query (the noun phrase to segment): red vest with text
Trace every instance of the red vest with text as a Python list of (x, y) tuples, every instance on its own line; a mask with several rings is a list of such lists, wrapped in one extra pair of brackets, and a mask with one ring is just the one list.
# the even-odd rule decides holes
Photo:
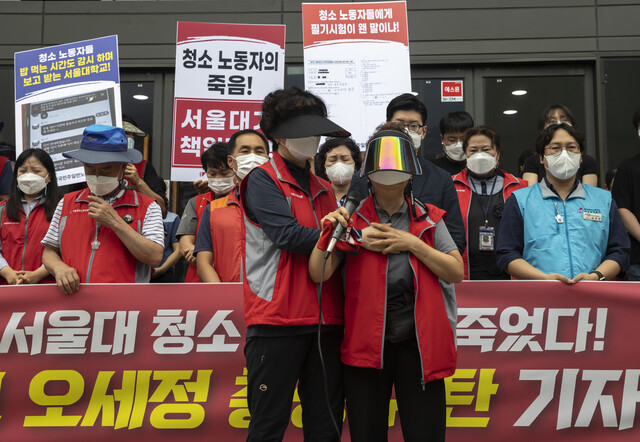
[[(137, 279), (137, 271), (138, 265), (142, 266), (112, 230), (104, 226), (100, 226), (97, 237), (100, 246), (95, 250), (91, 247), (96, 237), (96, 221), (88, 216), (89, 188), (65, 194), (59, 226), (60, 240), (60, 253), (63, 262), (77, 270), (81, 283), (123, 283), (146, 282)], [(112, 205), (118, 215), (128, 221), (129, 226), (140, 234), (148, 206), (156, 200), (130, 189), (126, 189), (122, 197), (118, 198)]]
[[(382, 369), (385, 322), (387, 305), (386, 292), (387, 256), (361, 248), (357, 254), (345, 254), (345, 332), (341, 350), (343, 363), (353, 366)], [(454, 333), (448, 318), (439, 279), (420, 261), (410, 253), (410, 263), (414, 276), (416, 329), (425, 382), (448, 377), (454, 373), (457, 359)], [(435, 226), (446, 212), (432, 205), (426, 204), (428, 211), (428, 218), (417, 222), (411, 214), (409, 231), (433, 248)], [(369, 226), (371, 222), (380, 222), (372, 197), (368, 197), (353, 216), (354, 228), (363, 229)], [(418, 216), (425, 214), (421, 207), (416, 207)]]
[[(312, 325), (318, 323), (318, 312), (317, 287), (310, 279), (308, 271), (308, 254), (293, 253), (283, 249), (278, 249), (263, 232), (259, 225), (253, 222), (243, 212), (245, 223), (245, 262), (243, 273), (245, 317), (247, 326), (263, 324), (289, 326), (296, 325)], [(265, 170), (290, 204), (291, 212), (300, 225), (321, 230), (321, 218), (338, 207), (330, 183), (310, 173), (310, 195), (300, 188), (290, 173), (282, 157), (275, 151), (271, 160), (258, 168)], [(322, 296), (322, 315), (324, 324), (343, 324), (343, 300), (340, 277), (337, 271), (335, 276), (324, 282)], [(241, 195), (243, 209), (245, 205), (243, 194), (247, 181), (246, 177), (241, 183)]]
[[(10, 267), (15, 271), (22, 270), (32, 271), (38, 269), (42, 264), (42, 255), (44, 247), (41, 243), (48, 229), (50, 223), (47, 219), (44, 207), (38, 202), (27, 217), (20, 209), (18, 221), (14, 221), (8, 218), (6, 214), (6, 206), (2, 212), (0, 228), (0, 236), (2, 243), (2, 254)], [(45, 277), (38, 283), (53, 283), (56, 281), (51, 277)], [(6, 285), (4, 278), (0, 278), (0, 285)], [(4, 200), (0, 205), (5, 205)]]
[[(473, 192), (468, 180), (468, 169), (466, 168), (459, 173), (452, 176), (456, 190), (463, 220), (467, 242), (469, 237), (468, 224), (468, 216)], [(503, 201), (506, 201), (509, 196), (516, 190), (527, 187), (527, 182), (499, 169), (504, 174), (504, 184), (502, 189)], [(464, 279), (469, 279), (469, 275), (468, 248), (474, 245), (468, 244), (462, 256), (464, 265)], [(496, 232), (499, 226), (495, 226)], [(477, 243), (475, 246), (478, 247)]]
[[(202, 215), (207, 206), (214, 200), (215, 196), (214, 191), (210, 191), (203, 194), (196, 195), (195, 206), (195, 211), (197, 216), (197, 220), (196, 235), (199, 227)], [(189, 265), (186, 273), (184, 282), (191, 283), (202, 282), (197, 276), (197, 269), (195, 265)]]
[(242, 278), (243, 240), (244, 230), (243, 226), (242, 211), (234, 189), (227, 197), (217, 199), (211, 202), (210, 230), (213, 254), (213, 266), (222, 282), (240, 282)]

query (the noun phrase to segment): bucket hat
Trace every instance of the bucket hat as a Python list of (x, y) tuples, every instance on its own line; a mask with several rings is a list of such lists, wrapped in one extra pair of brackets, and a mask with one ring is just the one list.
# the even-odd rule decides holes
[(141, 153), (134, 149), (127, 149), (127, 138), (123, 129), (118, 127), (103, 125), (91, 125), (84, 129), (79, 149), (63, 153), (63, 156), (67, 158), (73, 158), (87, 164), (99, 164), (116, 162), (125, 163), (139, 163), (143, 159)]

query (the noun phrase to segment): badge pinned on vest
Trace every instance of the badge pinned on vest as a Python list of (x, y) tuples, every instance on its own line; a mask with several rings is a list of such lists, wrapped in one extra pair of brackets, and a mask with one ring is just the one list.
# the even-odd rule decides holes
[(132, 223), (134, 219), (132, 215), (130, 214), (126, 214), (123, 216), (123, 220), (128, 224), (130, 224)]
[(594, 221), (598, 222), (602, 222), (602, 215), (599, 209), (584, 209), (583, 214), (583, 219), (586, 220)]

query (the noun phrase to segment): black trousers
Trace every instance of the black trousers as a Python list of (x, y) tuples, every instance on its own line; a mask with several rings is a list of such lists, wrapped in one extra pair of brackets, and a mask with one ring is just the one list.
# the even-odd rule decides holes
[[(317, 332), (292, 336), (272, 337), (253, 337), (247, 339), (245, 350), (248, 373), (248, 403), (251, 416), (247, 441), (281, 441), (289, 422), (294, 391), (297, 383), (302, 410), (303, 435), (305, 441), (339, 441), (340, 439), (331, 420), (325, 399), (324, 385), (321, 365), (318, 353)], [(340, 360), (340, 347), (343, 331), (322, 331), (321, 340), (322, 351), (326, 370), (329, 395), (332, 413), (341, 432), (344, 410), (343, 365)]]
[(418, 349), (416, 343), (391, 343), (387, 341), (385, 345), (383, 370), (345, 365), (345, 386), (347, 413), (351, 438), (353, 442), (368, 442), (387, 441), (389, 410), (389, 403), (394, 386), (404, 441), (444, 441), (446, 425), (445, 387), (442, 379), (426, 383), (423, 391), (421, 366)]

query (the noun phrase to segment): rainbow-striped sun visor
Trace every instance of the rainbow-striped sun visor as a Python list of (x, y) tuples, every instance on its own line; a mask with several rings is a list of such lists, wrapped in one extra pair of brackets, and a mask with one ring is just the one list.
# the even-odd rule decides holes
[(391, 170), (404, 172), (413, 175), (422, 175), (422, 170), (415, 153), (412, 142), (403, 137), (392, 135), (397, 131), (384, 131), (379, 134), (380, 136), (370, 141), (367, 147), (365, 156), (364, 165), (361, 170), (361, 177), (380, 170)]

